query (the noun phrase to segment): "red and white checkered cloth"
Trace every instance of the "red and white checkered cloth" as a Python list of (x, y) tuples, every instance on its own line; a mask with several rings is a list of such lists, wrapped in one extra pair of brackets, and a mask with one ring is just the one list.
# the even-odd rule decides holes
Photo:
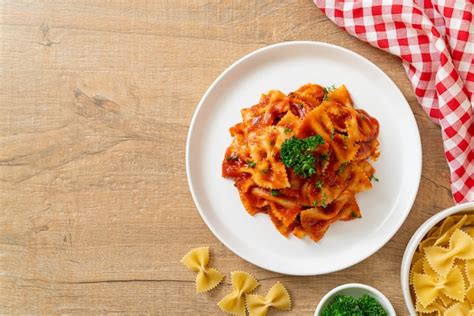
[(473, 0), (424, 0), (406, 1), (402, 0), (340, 1), (313, 0), (316, 4), (329, 19), (352, 35), (378, 48), (400, 57), (419, 102), (433, 121), (441, 126), (445, 154), (451, 173), (451, 188), (454, 200), (458, 203), (474, 200), (474, 59), (474, 41)]

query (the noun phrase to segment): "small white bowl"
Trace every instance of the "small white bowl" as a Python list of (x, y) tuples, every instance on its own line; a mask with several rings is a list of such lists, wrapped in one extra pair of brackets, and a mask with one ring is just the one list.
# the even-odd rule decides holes
[(315, 316), (319, 316), (322, 311), (332, 300), (336, 295), (346, 295), (351, 296), (356, 298), (366, 294), (373, 296), (382, 306), (387, 312), (388, 316), (395, 316), (396, 314), (394, 309), (392, 305), (385, 295), (376, 289), (370, 286), (362, 284), (356, 283), (349, 283), (337, 287), (328, 292), (321, 300), (318, 305), (315, 311)]
[(474, 212), (474, 202), (470, 202), (468, 203), (460, 204), (442, 211), (433, 216), (421, 225), (409, 241), (404, 253), (401, 266), (401, 285), (406, 305), (410, 315), (416, 315), (415, 309), (411, 295), (409, 283), (409, 274), (413, 256), (420, 242), (430, 229), (449, 216), (458, 213)]

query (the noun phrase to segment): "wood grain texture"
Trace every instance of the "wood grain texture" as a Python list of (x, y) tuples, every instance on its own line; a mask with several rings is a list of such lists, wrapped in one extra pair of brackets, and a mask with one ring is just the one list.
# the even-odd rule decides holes
[[(387, 294), (400, 315), (406, 314), (399, 281), (399, 268), (405, 245), (418, 226), (431, 215), (451, 205), (448, 169), (444, 159), (439, 127), (433, 125), (417, 103), (399, 60), (349, 36), (324, 17), (311, 1), (192, 1), (188, 0), (122, 1), (83, 0), (73, 1), (35, 1), (3, 0), (0, 6), (0, 311), (7, 314), (112, 313), (147, 313), (167, 315), (201, 315), (220, 314), (215, 304), (230, 289), (229, 278), (210, 294), (196, 295), (193, 274), (180, 265), (179, 259), (191, 248), (206, 244), (212, 248), (212, 264), (227, 274), (236, 269), (248, 271), (260, 280), (264, 292), (278, 279), (287, 286), (294, 300), (293, 315), (312, 315), (319, 298), (339, 283), (360, 282), (375, 286)], [(243, 55), (266, 45), (287, 40), (312, 40), (328, 42), (350, 49), (373, 61), (395, 81), (411, 105), (421, 132), (423, 151), (423, 173), (419, 193), (410, 216), (395, 237), (379, 252), (352, 268), (325, 276), (293, 277), (275, 274), (255, 267), (230, 252), (210, 232), (196, 211), (187, 186), (184, 163), (186, 135), (195, 106), (211, 82), (230, 64)]]

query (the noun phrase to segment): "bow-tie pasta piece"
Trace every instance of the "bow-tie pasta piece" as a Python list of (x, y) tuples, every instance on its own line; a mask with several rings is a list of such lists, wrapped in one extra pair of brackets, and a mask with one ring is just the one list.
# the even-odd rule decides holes
[(464, 270), (468, 281), (468, 285), (466, 293), (466, 296), (469, 301), (473, 306), (474, 308), (474, 260), (466, 260), (464, 266)]
[(263, 316), (267, 315), (269, 308), (272, 307), (281, 310), (287, 311), (291, 309), (291, 300), (288, 292), (284, 286), (278, 281), (269, 291), (265, 297), (260, 295), (252, 294), (246, 294), (246, 301), (247, 309), (250, 315), (251, 316)]
[(416, 312), (423, 314), (431, 314), (436, 313), (433, 315), (444, 315), (446, 308), (440, 301), (436, 300), (431, 304), (426, 307), (422, 306), (419, 300), (417, 300), (416, 303), (415, 308)]
[(412, 265), (409, 276), (409, 283), (412, 284), (413, 284), (414, 275), (417, 274), (415, 273), (422, 274), (424, 271), (424, 264), (425, 260), (424, 258), (420, 258), (417, 260), (412, 260), (416, 263), (412, 264)]
[(436, 226), (430, 231), (422, 242), (420, 242), (419, 249), (423, 249), (427, 247), (434, 246), (444, 246), (442, 247), (448, 246), (450, 237), (456, 229), (460, 229), (465, 224), (468, 219), (467, 215), (462, 216), (464, 217), (459, 218), (453, 217), (449, 217), (444, 220), (442, 224), (438, 227)]
[(217, 304), (221, 310), (227, 313), (234, 315), (241, 315), (245, 316), (245, 295), (253, 291), (259, 284), (257, 280), (253, 276), (248, 273), (240, 271), (231, 272), (231, 276), (233, 291), (227, 295)]
[(284, 127), (271, 126), (263, 129), (260, 129), (254, 132), (250, 132), (248, 136), (248, 143), (252, 160), (255, 164), (255, 168), (252, 169), (252, 180), (260, 187), (268, 189), (280, 189), (290, 187), (287, 172), (284, 165), (281, 161), (279, 157), (280, 150), (282, 145), (290, 136), (285, 131)]
[(199, 293), (206, 292), (214, 288), (221, 282), (224, 277), (220, 272), (213, 268), (207, 267), (209, 260), (209, 247), (201, 247), (192, 250), (185, 255), (180, 261), (189, 269), (193, 271), (197, 272), (196, 281), (196, 291)]
[(443, 316), (461, 316), (459, 315), (466, 316), (473, 316), (474, 314), (474, 310), (469, 303), (463, 302), (459, 302), (446, 309)]
[(442, 233), (436, 241), (433, 246), (437, 246), (448, 247), (449, 245), (450, 239), (455, 230), (460, 229), (465, 225), (468, 220), (468, 217), (469, 216), (465, 215), (457, 221), (453, 219), (453, 223), (450, 227), (446, 225), (440, 228), (442, 228), (441, 233)]
[(458, 301), (463, 301), (465, 296), (465, 283), (461, 272), (458, 267), (454, 267), (445, 278), (435, 275), (419, 274), (415, 274), (413, 280), (414, 284), (415, 296), (425, 308), (431, 304), (442, 294), (443, 294), (452, 299)]
[(467, 233), (457, 228), (450, 237), (449, 248), (434, 246), (425, 248), (426, 258), (435, 271), (442, 276), (446, 276), (453, 266), (455, 259), (465, 260), (474, 259), (474, 241)]

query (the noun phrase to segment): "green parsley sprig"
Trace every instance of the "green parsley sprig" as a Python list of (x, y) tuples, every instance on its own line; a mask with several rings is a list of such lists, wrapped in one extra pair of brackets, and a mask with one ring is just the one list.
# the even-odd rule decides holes
[(327, 200), (328, 198), (325, 192), (323, 192), (321, 203), (321, 207), (326, 208), (327, 208), (328, 204), (327, 205)]
[(372, 181), (373, 180), (377, 182), (379, 182), (379, 180), (376, 176), (372, 175), (368, 178)]
[(288, 168), (292, 168), (295, 173), (303, 177), (308, 178), (315, 174), (317, 159), (315, 156), (314, 151), (319, 145), (325, 144), (324, 139), (319, 135), (315, 135), (307, 138), (300, 139), (293, 137), (286, 140), (282, 145), (280, 153), (281, 160)]
[(336, 172), (339, 175), (343, 173), (349, 164), (348, 162), (343, 162), (339, 167)]
[(333, 83), (333, 85), (325, 87), (324, 90), (323, 101), (324, 101), (328, 100), (328, 96), (332, 91), (336, 90), (336, 87)]
[(256, 163), (251, 160), (248, 160), (246, 163), (248, 167), (253, 168), (256, 166)]
[(322, 189), (323, 185), (323, 180), (322, 182), (319, 178), (315, 183), (315, 188), (320, 189)]

